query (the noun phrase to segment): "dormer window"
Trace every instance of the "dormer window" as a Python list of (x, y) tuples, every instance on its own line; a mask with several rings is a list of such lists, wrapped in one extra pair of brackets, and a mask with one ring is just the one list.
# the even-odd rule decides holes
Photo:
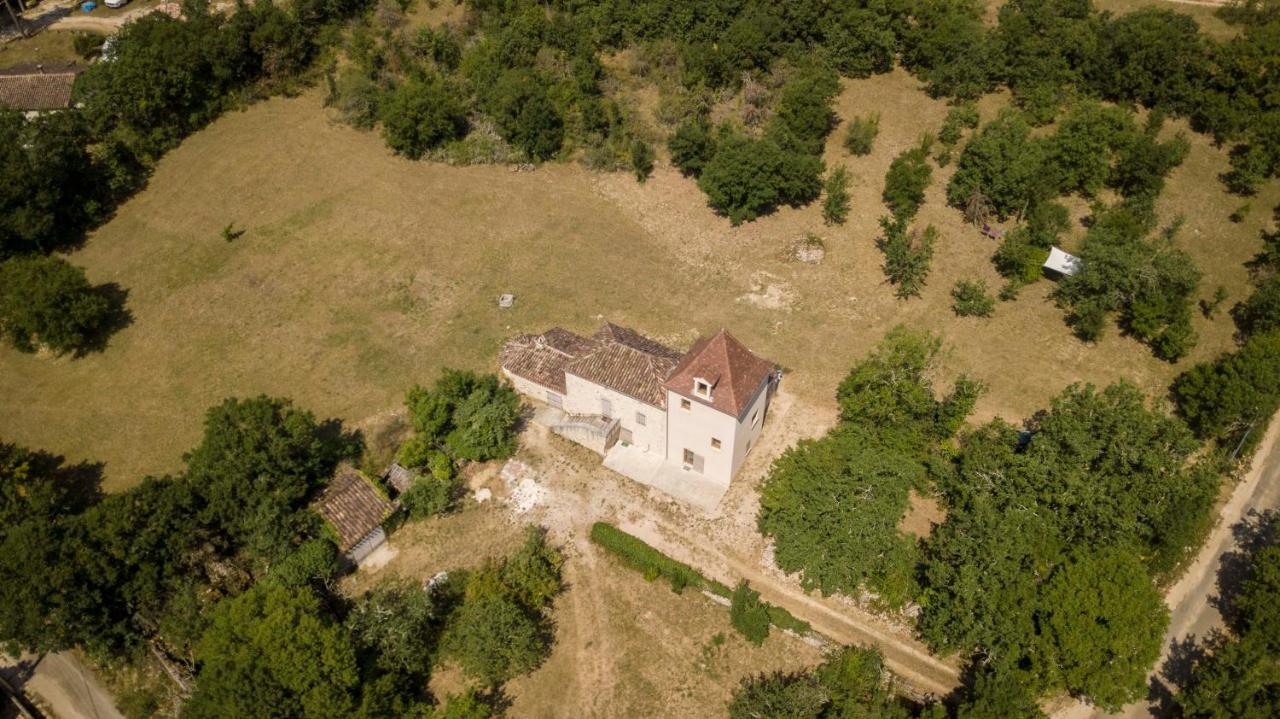
[(703, 399), (710, 400), (711, 398), (712, 387), (710, 383), (703, 379), (699, 378), (694, 378), (694, 395)]

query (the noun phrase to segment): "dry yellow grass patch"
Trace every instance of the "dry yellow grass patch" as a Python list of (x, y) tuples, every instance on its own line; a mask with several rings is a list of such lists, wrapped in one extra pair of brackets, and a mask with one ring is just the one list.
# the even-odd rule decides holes
[[(681, 347), (722, 326), (788, 369), (787, 391), (827, 409), (837, 380), (892, 326), (901, 323), (943, 333), (951, 347), (946, 370), (971, 372), (991, 385), (977, 416), (1023, 418), (1072, 381), (1108, 383), (1125, 377), (1158, 396), (1180, 368), (1155, 360), (1144, 346), (1112, 332), (1096, 347), (1076, 341), (1047, 297), (1051, 283), (1039, 282), (989, 320), (953, 317), (948, 292), (957, 278), (981, 277), (998, 286), (989, 258), (995, 247), (942, 202), (950, 167), (937, 172), (918, 221), (936, 223), (942, 234), (923, 298), (899, 302), (884, 282), (875, 242), (884, 172), (894, 155), (940, 124), (947, 107), (922, 95), (913, 78), (901, 72), (846, 83), (836, 108), (842, 118), (879, 110), (882, 130), (871, 156), (851, 159), (839, 146), (840, 127), (828, 143), (827, 164), (844, 163), (853, 175), (851, 222), (843, 227), (823, 228), (818, 206), (787, 210), (736, 229), (710, 211), (695, 184), (664, 165), (642, 186), (627, 173), (595, 174), (573, 165), (549, 165), (527, 174), (501, 167), (458, 168), (394, 158), (376, 136), (333, 123), (316, 94), (265, 102), (217, 121), (161, 160), (149, 185), (70, 257), (96, 282), (114, 281), (127, 289), (135, 323), (115, 336), (106, 352), (74, 361), (0, 351), (0, 437), (106, 464), (108, 490), (130, 486), (146, 474), (173, 471), (199, 436), (203, 409), (230, 395), (286, 395), (322, 416), (357, 420), (399, 405), (409, 384), (430, 381), (443, 365), (491, 369), (503, 337), (555, 325), (588, 332), (608, 317)], [(1215, 176), (1226, 167), (1225, 154), (1197, 135), (1190, 158), (1174, 174), (1159, 207), (1166, 219), (1181, 211), (1189, 217), (1180, 239), (1206, 271), (1203, 294), (1224, 283), (1237, 301), (1246, 292), (1243, 262), (1258, 249), (1258, 232), (1280, 195), (1270, 186), (1242, 226), (1225, 221), (1239, 201), (1225, 194)], [(1221, 316), (1214, 324), (1196, 320), (1203, 339), (1188, 362), (1210, 357), (1230, 345), (1231, 323)], [(793, 262), (787, 251), (809, 231), (826, 238), (827, 257), (819, 266)], [(229, 222), (247, 232), (228, 244), (219, 231)], [(517, 295), (514, 309), (499, 310), (495, 298), (506, 291)], [(993, 95), (981, 106), (988, 119), (1004, 99)]]

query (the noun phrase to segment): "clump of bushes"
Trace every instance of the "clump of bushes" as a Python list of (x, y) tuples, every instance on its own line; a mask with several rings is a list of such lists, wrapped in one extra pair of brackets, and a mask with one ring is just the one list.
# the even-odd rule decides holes
[(770, 618), (766, 604), (760, 601), (758, 592), (751, 589), (744, 578), (735, 588), (731, 598), (730, 617), (732, 626), (749, 641), (759, 647), (769, 634)]
[(670, 558), (639, 539), (605, 522), (596, 522), (592, 527), (590, 537), (591, 541), (604, 548), (630, 566), (642, 572), (648, 581), (661, 577), (667, 580), (674, 592), (679, 593), (686, 587), (709, 591), (727, 598), (731, 595), (729, 588), (722, 584), (706, 578), (696, 570), (688, 565)]
[(969, 316), (988, 317), (994, 312), (995, 298), (989, 294), (985, 281), (981, 280), (961, 279), (954, 286), (951, 293), (953, 300), (952, 309), (957, 316)]

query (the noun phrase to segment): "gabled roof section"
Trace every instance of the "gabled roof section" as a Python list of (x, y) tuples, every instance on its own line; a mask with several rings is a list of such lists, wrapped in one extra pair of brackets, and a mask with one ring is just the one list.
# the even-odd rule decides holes
[(84, 68), (74, 65), (50, 67), (29, 65), (13, 68), (0, 72), (0, 106), (22, 111), (45, 111), (69, 108), (71, 104), (72, 87), (77, 76)]
[(631, 329), (607, 321), (593, 336), (593, 340), (606, 343), (610, 342), (617, 343), (659, 358), (672, 360), (674, 362), (680, 360), (680, 353)]
[[(700, 338), (672, 371), (665, 384), (666, 389), (735, 417), (740, 417), (757, 390), (775, 368), (774, 363), (759, 357), (724, 329), (712, 336)], [(694, 379), (704, 380), (713, 384), (710, 401), (694, 393)]]
[(339, 550), (345, 552), (351, 549), (390, 516), (393, 506), (380, 492), (351, 465), (343, 463), (315, 505), (316, 511), (332, 526), (338, 537)]
[(665, 352), (660, 354), (643, 351), (630, 344), (614, 341), (601, 341), (595, 349), (572, 361), (565, 366), (565, 372), (616, 391), (657, 408), (666, 408), (666, 395), (662, 384), (676, 364), (675, 353), (659, 345)]
[(597, 343), (556, 326), (540, 335), (522, 335), (511, 339), (502, 348), (499, 358), (500, 364), (504, 370), (535, 383), (565, 394), (564, 368), (568, 362), (595, 347)]

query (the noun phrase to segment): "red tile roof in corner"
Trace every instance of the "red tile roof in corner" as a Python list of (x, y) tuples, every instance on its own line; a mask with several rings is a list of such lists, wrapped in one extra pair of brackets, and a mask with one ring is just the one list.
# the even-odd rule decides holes
[[(757, 390), (775, 368), (774, 363), (759, 357), (722, 328), (716, 335), (699, 339), (674, 369), (664, 386), (671, 391), (735, 417), (740, 417)], [(693, 393), (695, 378), (701, 378), (713, 384), (710, 402)]]

